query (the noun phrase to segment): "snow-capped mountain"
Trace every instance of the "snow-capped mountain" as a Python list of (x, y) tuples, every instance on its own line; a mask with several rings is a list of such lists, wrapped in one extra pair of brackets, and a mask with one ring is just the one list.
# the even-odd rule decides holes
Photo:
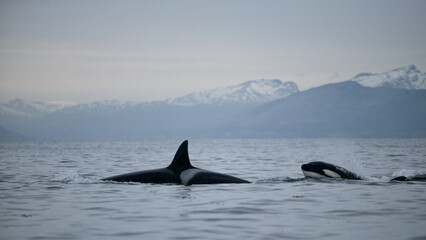
[[(146, 102), (143, 104), (148, 105), (158, 103), (163, 103), (182, 106), (189, 106), (201, 104), (214, 105), (212, 104), (222, 105), (228, 103), (241, 103), (248, 104), (257, 103), (259, 104), (285, 97), (299, 91), (295, 82), (286, 82), (284, 83), (279, 80), (256, 80), (242, 83), (238, 85), (214, 89), (209, 91), (193, 93), (188, 95), (150, 103)], [(107, 110), (116, 111), (141, 104), (141, 102), (133, 102), (113, 100), (106, 100), (83, 104), (55, 103), (30, 102), (17, 98), (5, 104), (0, 104), (0, 117), (14, 117), (29, 118), (38, 117), (61, 110), (69, 113), (87, 110)]]
[(351, 80), (359, 83), (364, 86), (369, 87), (383, 87), (398, 88), (414, 90), (417, 89), (426, 89), (426, 73), (421, 72), (413, 65), (409, 65), (409, 66), (398, 68), (388, 72), (376, 74), (368, 73), (363, 73), (359, 74), (352, 79)]
[(84, 104), (80, 104), (64, 109), (67, 110), (80, 110), (89, 109), (108, 110), (118, 110), (133, 106), (134, 106), (141, 103), (129, 101), (109, 100), (103, 100), (101, 101), (97, 101), (89, 103)]
[(214, 105), (221, 105), (229, 103), (250, 104), (259, 104), (278, 99), (286, 97), (299, 91), (297, 84), (293, 82), (283, 82), (277, 79), (269, 80), (262, 79), (258, 80), (248, 81), (241, 84), (219, 88), (202, 92), (193, 93), (179, 97), (165, 100), (166, 103), (183, 106), (189, 106), (201, 104)]
[(74, 112), (84, 110), (96, 109), (100, 110), (104, 110), (108, 109), (113, 110), (117, 110), (132, 106), (139, 104), (140, 103), (134, 102), (112, 100), (96, 101), (91, 103), (83, 104), (61, 103), (30, 102), (17, 98), (5, 104), (0, 104), (0, 116), (14, 116), (28, 118), (39, 117), (45, 114), (52, 113), (57, 111), (62, 110), (69, 112)]
[(65, 103), (52, 103), (34, 102), (30, 102), (17, 98), (5, 104), (0, 104), (0, 116), (9, 115), (13, 115), (23, 117), (37, 117), (42, 115), (46, 113), (51, 113), (58, 110), (71, 106), (73, 104)]

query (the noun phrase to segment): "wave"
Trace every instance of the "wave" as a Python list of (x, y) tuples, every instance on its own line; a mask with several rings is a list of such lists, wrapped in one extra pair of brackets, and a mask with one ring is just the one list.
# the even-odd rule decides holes
[(292, 182), (297, 182), (306, 180), (306, 178), (304, 177), (299, 178), (281, 177), (272, 177), (274, 178), (261, 179), (253, 183), (275, 183)]
[(426, 174), (426, 170), (416, 170), (408, 169), (405, 169), (397, 171), (392, 174), (392, 177), (404, 176), (408, 177), (425, 176)]
[(55, 176), (50, 180), (53, 182), (69, 183), (74, 184), (87, 184), (98, 183), (102, 182), (102, 181), (96, 178), (87, 176), (84, 176), (73, 170), (65, 170), (55, 174)]

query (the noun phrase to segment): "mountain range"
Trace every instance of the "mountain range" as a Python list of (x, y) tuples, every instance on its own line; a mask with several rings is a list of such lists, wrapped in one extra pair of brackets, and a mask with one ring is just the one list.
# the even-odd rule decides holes
[(24, 135), (32, 139), (133, 139), (154, 138), (229, 137), (367, 137), (426, 137), (426, 92), (425, 73), (421, 73), (414, 65), (411, 65), (380, 74), (362, 73), (345, 82), (329, 84), (300, 92), (296, 83), (277, 80), (260, 80), (248, 81), (238, 85), (220, 88), (156, 102), (134, 102), (104, 101), (74, 105), (55, 103), (27, 102), (19, 98), (0, 106), (0, 140), (14, 140), (25, 139)]

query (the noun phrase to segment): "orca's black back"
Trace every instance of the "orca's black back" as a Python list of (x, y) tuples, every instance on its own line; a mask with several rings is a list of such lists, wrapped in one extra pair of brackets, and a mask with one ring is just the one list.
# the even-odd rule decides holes
[(163, 168), (161, 169), (157, 169), (141, 171), (124, 174), (110, 177), (101, 180), (103, 180), (121, 182), (129, 182), (150, 183), (170, 183), (179, 184), (180, 180), (179, 176), (174, 173), (174, 172), (167, 168)]
[(250, 183), (249, 181), (228, 175), (214, 172), (206, 171), (205, 170), (199, 174), (195, 174), (185, 185), (200, 184), (218, 184), (237, 183)]

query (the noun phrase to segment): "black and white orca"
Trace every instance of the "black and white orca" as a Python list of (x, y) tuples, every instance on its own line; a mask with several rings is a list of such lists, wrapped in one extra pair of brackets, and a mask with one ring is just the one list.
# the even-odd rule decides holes
[[(357, 180), (362, 180), (362, 177), (342, 167), (328, 163), (319, 161), (315, 161), (317, 162), (312, 162), (305, 164), (301, 166), (302, 171), (305, 177), (321, 179), (319, 178), (337, 178)], [(416, 176), (407, 177), (405, 176), (398, 176), (390, 180), (392, 181), (426, 181), (426, 175), (418, 175)]]
[(418, 174), (420, 175), (408, 176), (410, 177), (403, 176), (399, 176), (392, 179), (390, 180), (393, 181), (418, 181), (425, 182), (426, 180), (426, 175), (424, 174)]
[(180, 146), (177, 151), (172, 162), (168, 167), (156, 169), (133, 172), (125, 174), (110, 177), (102, 179), (107, 181), (126, 182), (152, 183), (157, 184), (181, 184), (185, 185), (200, 184), (212, 184), (235, 183), (249, 183), (249, 181), (228, 175), (209, 171), (197, 168), (192, 166), (189, 159), (188, 148), (188, 142), (186, 139)]
[(356, 174), (344, 168), (329, 163), (318, 161), (316, 162), (312, 162), (305, 164), (304, 163), (301, 167), (302, 171), (305, 176), (305, 177), (316, 178), (340, 178), (357, 180), (361, 180), (362, 178)]

